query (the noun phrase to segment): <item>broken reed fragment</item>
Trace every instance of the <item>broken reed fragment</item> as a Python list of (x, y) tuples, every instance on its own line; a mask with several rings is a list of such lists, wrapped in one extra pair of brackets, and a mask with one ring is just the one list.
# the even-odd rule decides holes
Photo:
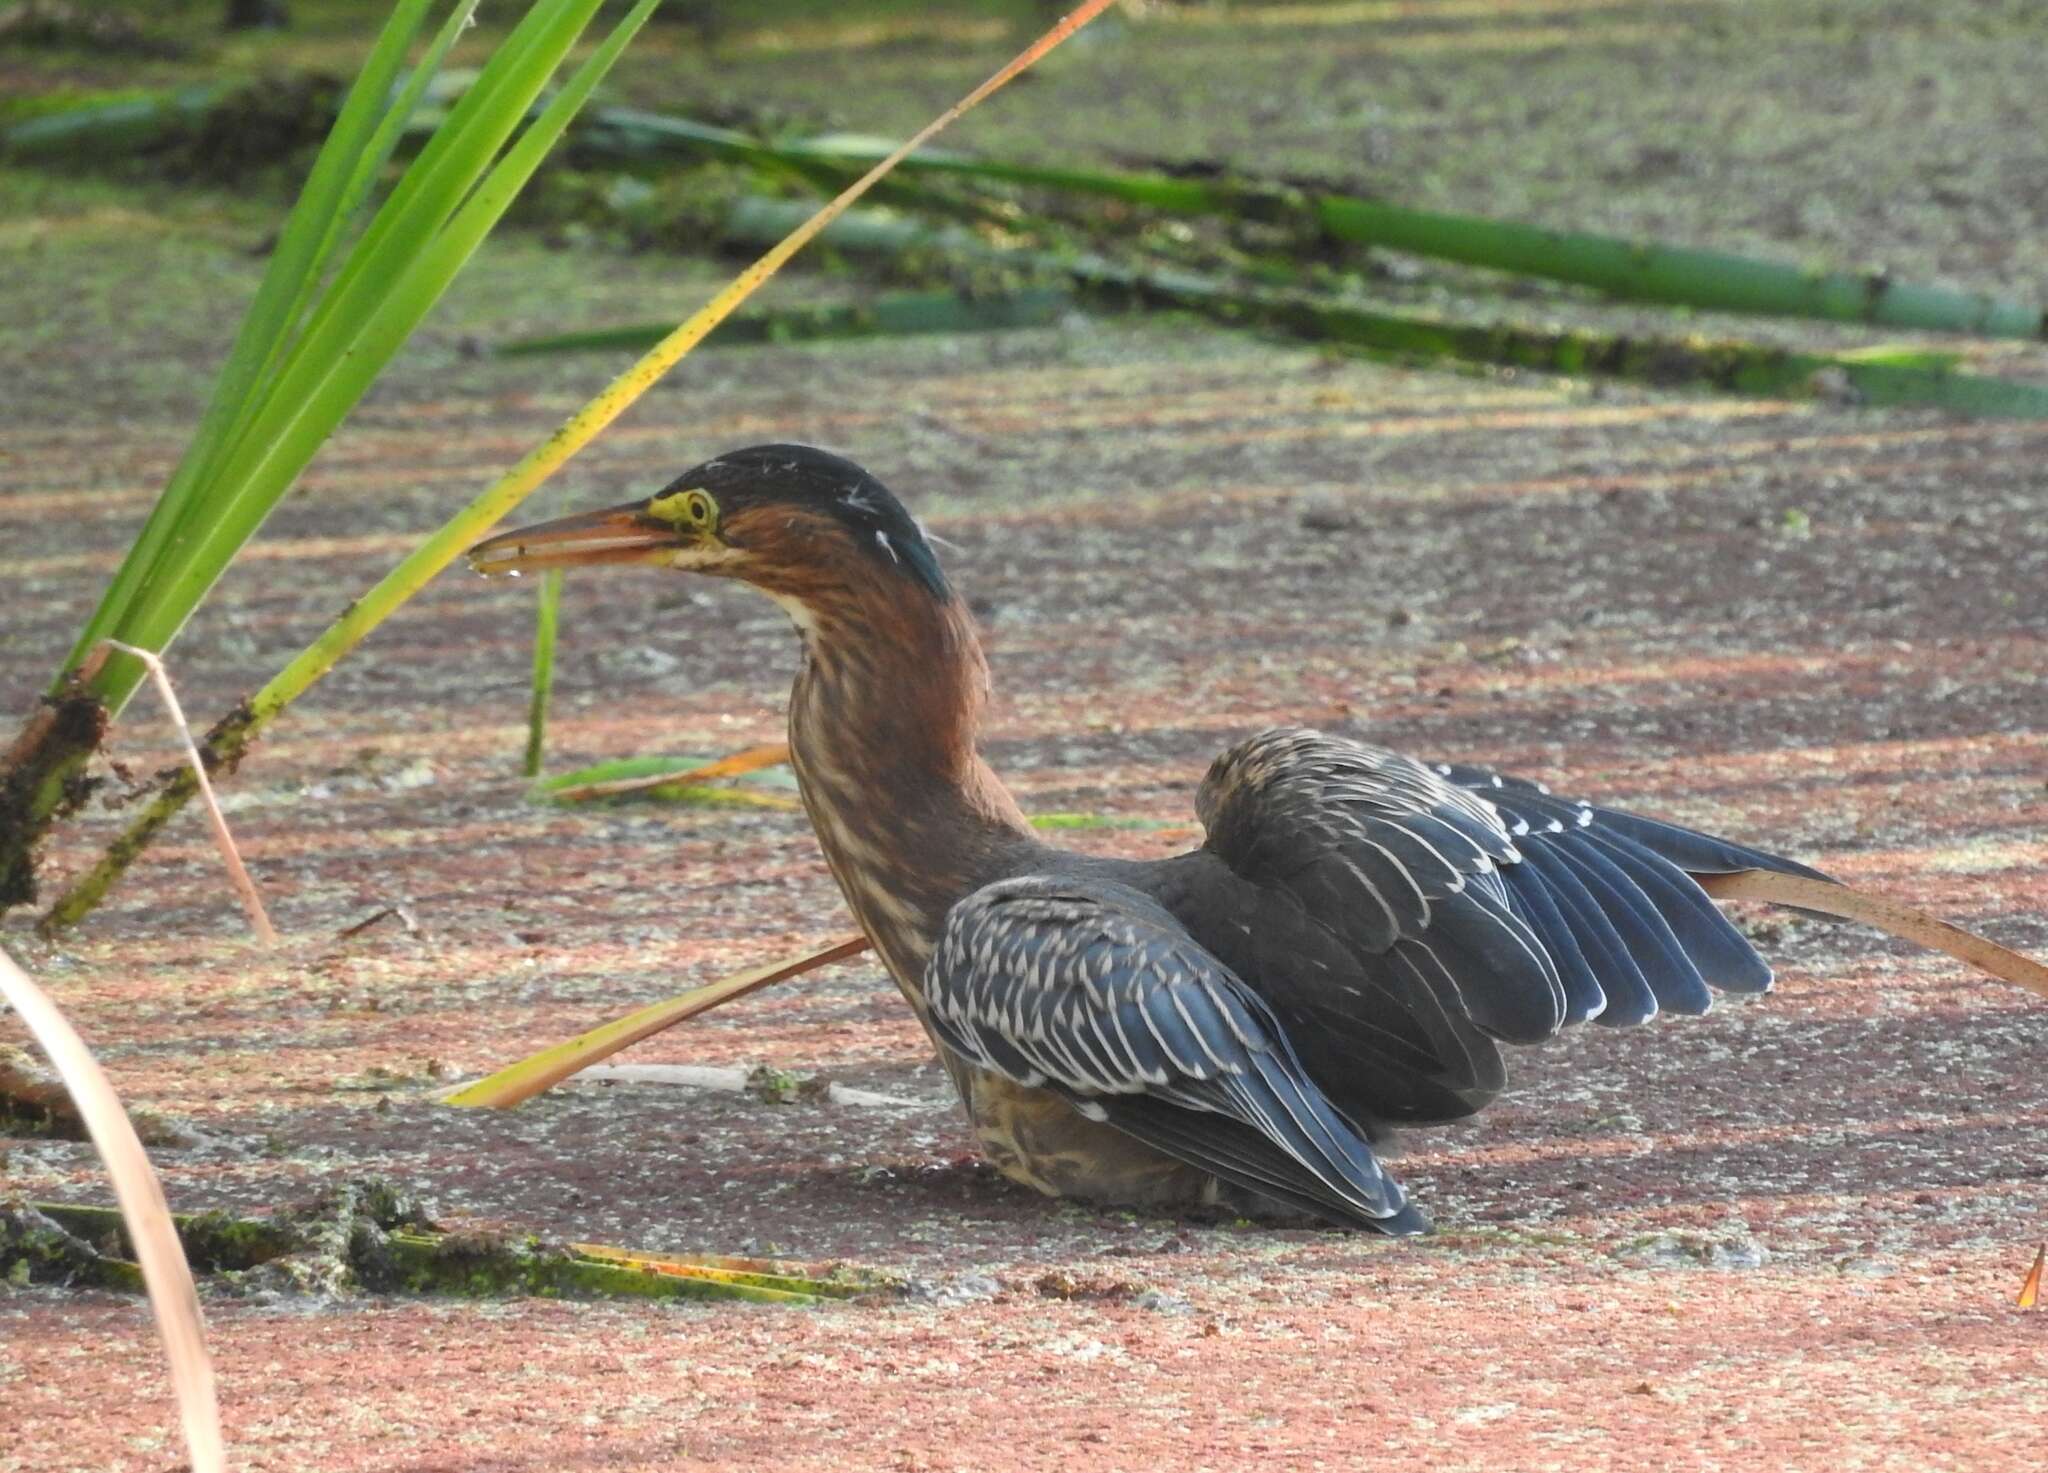
[(458, 1087), (439, 1096), (441, 1103), (464, 1108), (510, 1108), (633, 1044), (699, 1014), (763, 988), (870, 949), (867, 937), (855, 934), (814, 952), (742, 972), (649, 1006), (535, 1054), (471, 1084)]
[(1980, 972), (2048, 999), (2048, 965), (1900, 902), (1830, 882), (1758, 870), (1694, 876), (1701, 888), (1715, 900), (1749, 899), (1804, 909), (1858, 922), (1960, 960)]

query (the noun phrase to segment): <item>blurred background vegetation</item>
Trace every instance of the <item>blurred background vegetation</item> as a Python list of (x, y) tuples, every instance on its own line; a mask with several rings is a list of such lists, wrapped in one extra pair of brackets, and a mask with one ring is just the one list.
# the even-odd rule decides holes
[[(1113, 9), (958, 136), (953, 146), (1008, 162), (1189, 171), (1299, 181), (1410, 206), (1668, 241), (2038, 300), (2048, 271), (2048, 161), (2033, 106), (2048, 90), (2048, 2), (2030, 0), (1330, 0), (1320, 3), (1155, 4)], [(198, 252), (169, 285), (224, 292), (241, 255), (260, 251), (327, 123), (327, 108), (389, 8), (382, 0), (95, 0), (28, 0), (0, 7), (0, 129), (50, 111), (204, 84), (254, 87), (235, 111), (132, 155), (93, 145), (66, 159), (0, 159), (0, 249), (77, 248), (60, 309), (33, 272), (0, 284), (0, 347), (73, 356), (91, 308), (175, 315), (175, 304), (118, 291), (171, 252)], [(667, 112), (777, 140), (836, 132), (901, 137), (987, 73), (1060, 8), (1028, 0), (957, 3), (670, 0), (618, 65), (599, 101)], [(509, 336), (606, 325), (578, 314), (590, 252), (710, 251), (702, 206), (739, 188), (720, 164), (654, 173), (572, 150), (552, 162), (516, 209), (551, 264), (528, 262), (499, 316)], [(1668, 313), (1646, 319), (1574, 290), (1361, 249), (1332, 264), (1363, 274), (1381, 299), (1459, 312), (1671, 330)], [(1873, 342), (1869, 336), (1706, 319), (1689, 326), (1821, 347)], [(488, 52), (518, 9), (494, 4), (451, 58), (456, 74)], [(151, 366), (78, 362), (80, 373), (147, 395)], [(1199, 226), (1147, 221), (1148, 246), (1171, 249)], [(18, 374), (0, 389), (0, 413), (40, 393)], [(1997, 349), (1996, 371), (2034, 377), (2030, 355)], [(226, 14), (252, 8), (282, 23), (231, 30)]]
[[(1336, 0), (1325, 3), (1236, 3), (1141, 5), (1106, 15), (958, 142), (986, 155), (1039, 162), (1164, 162), (1314, 178), (1398, 202), (1861, 265), (2031, 295), (2048, 274), (2048, 150), (2039, 146), (2038, 98), (2048, 94), (2048, 4), (2029, 0)], [(1061, 8), (1024, 0), (957, 3), (668, 0), (608, 86), (615, 99), (757, 131), (907, 133), (988, 72)], [(222, 29), (237, 0), (30, 0), (0, 8), (0, 92), (10, 113), (68, 94), (262, 76), (350, 76), (388, 7), (383, 0), (258, 0), (288, 13), (282, 28)], [(90, 206), (10, 172), (0, 210), (18, 229), (25, 213)], [(494, 4), (454, 55), (455, 66), (486, 51), (516, 9)], [(184, 163), (198, 175), (240, 167), (232, 154)], [(281, 162), (271, 182), (280, 190), (299, 175)]]

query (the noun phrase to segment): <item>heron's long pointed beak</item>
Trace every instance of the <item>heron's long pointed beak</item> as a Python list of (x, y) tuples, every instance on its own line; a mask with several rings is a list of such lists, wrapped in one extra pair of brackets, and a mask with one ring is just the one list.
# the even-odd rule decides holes
[(645, 500), (598, 511), (572, 515), (493, 536), (471, 547), (466, 555), (473, 570), (486, 575), (512, 574), (563, 567), (632, 563), (668, 565), (686, 542), (676, 526), (647, 514)]

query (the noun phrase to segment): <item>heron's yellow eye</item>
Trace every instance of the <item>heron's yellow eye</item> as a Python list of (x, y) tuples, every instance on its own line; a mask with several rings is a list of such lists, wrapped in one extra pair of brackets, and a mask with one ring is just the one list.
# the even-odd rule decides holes
[(675, 526), (705, 532), (713, 530), (717, 521), (717, 506), (708, 493), (699, 489), (688, 489), (654, 497), (647, 505), (647, 514)]

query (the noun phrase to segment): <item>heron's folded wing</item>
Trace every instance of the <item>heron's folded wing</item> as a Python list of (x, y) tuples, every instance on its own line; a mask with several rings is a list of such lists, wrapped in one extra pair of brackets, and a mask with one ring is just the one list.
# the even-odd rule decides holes
[(926, 1000), (933, 1029), (946, 1046), (975, 1064), (1026, 1085), (1054, 1089), (1083, 1112), (1238, 1186), (1384, 1231), (1417, 1231), (1423, 1226), (1362, 1135), (1305, 1074), (1271, 1010), (1152, 898), (1105, 879), (1032, 876), (992, 883), (955, 904), (926, 971)]

